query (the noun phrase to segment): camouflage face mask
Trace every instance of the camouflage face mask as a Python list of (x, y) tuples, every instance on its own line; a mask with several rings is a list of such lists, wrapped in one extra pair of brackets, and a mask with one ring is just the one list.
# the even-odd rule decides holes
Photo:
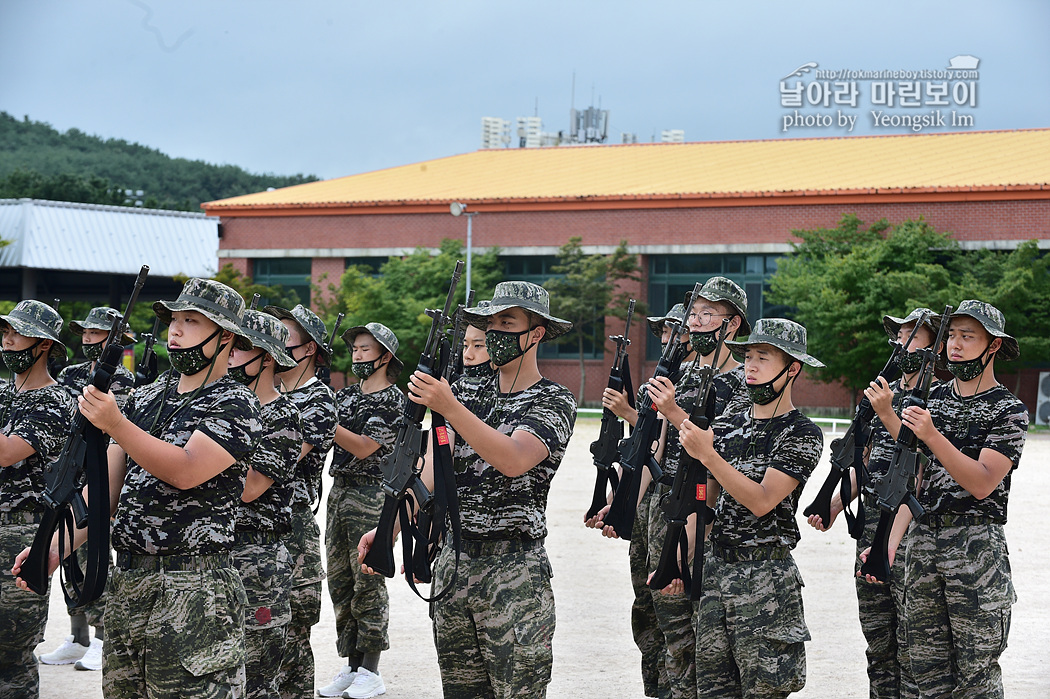
[(703, 331), (690, 332), (689, 337), (690, 348), (700, 356), (704, 357), (713, 353), (717, 346), (717, 330), (702, 332)]
[(34, 355), (33, 351), (43, 340), (41, 339), (32, 345), (22, 350), (3, 350), (2, 355), (3, 363), (15, 374), (22, 374), (28, 371), (34, 365), (41, 355)]
[(913, 352), (906, 352), (899, 355), (897, 362), (899, 367), (904, 374), (909, 375), (915, 373), (921, 368), (923, 357), (921, 351), (915, 351)]
[(492, 367), (491, 362), (484, 362), (479, 364), (470, 366), (464, 366), (463, 371), (463, 376), (474, 378), (486, 378), (491, 376), (496, 373), (496, 369)]
[(786, 373), (793, 362), (789, 362), (772, 380), (758, 384), (747, 384), (747, 389), (752, 402), (756, 405), (766, 405), (777, 399), (784, 391), (790, 381), (786, 383), (780, 390), (776, 390), (773, 385), (778, 379)]
[(94, 362), (99, 360), (103, 352), (105, 342), (96, 342), (98, 343), (84, 344), (82, 346), (82, 351), (87, 359)]
[(379, 369), (376, 365), (379, 359), (375, 360), (356, 362), (352, 362), (352, 373), (363, 381), (371, 377)]
[(966, 382), (974, 379), (981, 375), (991, 360), (991, 354), (985, 362), (980, 361), (987, 351), (991, 343), (990, 343), (979, 356), (971, 360), (955, 361), (948, 360), (947, 365), (948, 371), (961, 381)]
[(256, 362), (261, 362), (265, 355), (265, 352), (260, 352), (257, 356), (240, 365), (228, 368), (228, 375), (236, 381), (247, 386), (257, 379), (261, 374), (261, 370), (255, 374), (247, 374), (247, 367)]
[(520, 345), (520, 337), (529, 333), (536, 328), (530, 328), (519, 333), (494, 330), (487, 330), (485, 338), (486, 346), (491, 362), (497, 366), (503, 366), (523, 355), (528, 349), (523, 350)]
[(207, 357), (204, 353), (203, 347), (223, 331), (221, 327), (196, 346), (185, 348), (169, 348), (168, 352), (171, 365), (176, 371), (185, 376), (192, 376), (202, 371), (210, 365), (224, 346), (220, 345), (212, 357)]

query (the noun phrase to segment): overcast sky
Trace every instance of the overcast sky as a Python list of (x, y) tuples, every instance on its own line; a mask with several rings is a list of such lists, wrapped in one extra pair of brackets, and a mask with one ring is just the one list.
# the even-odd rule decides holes
[[(836, 112), (857, 118), (852, 133), (910, 133), (908, 127), (873, 126), (871, 113), (919, 115), (953, 111), (972, 118), (976, 130), (1050, 127), (1050, 3), (1039, 0), (928, 2), (794, 1), (505, 2), (491, 1), (408, 2), (211, 0), (0, 0), (0, 111), (102, 136), (137, 141), (175, 156), (238, 165), (255, 172), (310, 173), (329, 178), (472, 151), (480, 146), (480, 118), (540, 115), (549, 131), (568, 130), (574, 71), (576, 108), (599, 102), (610, 111), (609, 142), (619, 142), (621, 132), (634, 132), (644, 142), (663, 129), (683, 129), (688, 141), (846, 135)], [(975, 105), (892, 109), (870, 104), (871, 80), (857, 80), (858, 106), (806, 105), (799, 113), (835, 115), (835, 126), (783, 127), (794, 110), (781, 105), (780, 82), (805, 63), (817, 62), (816, 70), (943, 70), (958, 55), (979, 58)], [(812, 83), (813, 71), (787, 79)]]

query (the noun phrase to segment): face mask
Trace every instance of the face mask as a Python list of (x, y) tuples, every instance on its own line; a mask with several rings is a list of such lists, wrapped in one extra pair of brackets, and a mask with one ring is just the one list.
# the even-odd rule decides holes
[(904, 374), (911, 374), (918, 371), (921, 367), (923, 359), (923, 355), (918, 352), (908, 352), (900, 354), (897, 361), (898, 366)]
[(82, 347), (83, 352), (86, 358), (91, 361), (98, 361), (103, 353), (104, 342), (97, 342), (99, 343), (83, 344)]
[(487, 330), (485, 338), (486, 346), (491, 362), (497, 366), (502, 366), (522, 356), (526, 352), (520, 346), (520, 337), (532, 331), (534, 327), (517, 333), (493, 330)]
[(474, 378), (485, 378), (493, 375), (496, 371), (492, 366), (490, 362), (483, 362), (483, 363), (471, 366), (464, 366), (463, 371), (463, 376)]
[(717, 330), (702, 332), (690, 332), (689, 339), (691, 349), (697, 353), (701, 357), (710, 355), (714, 352), (717, 346)]
[(253, 375), (247, 373), (246, 367), (256, 362), (261, 362), (266, 353), (260, 353), (260, 354), (241, 365), (235, 366), (228, 369), (228, 375), (236, 381), (244, 385), (248, 385), (260, 377), (261, 371)]
[[(169, 348), (168, 352), (171, 365), (176, 371), (185, 376), (193, 376), (206, 368), (213, 362), (215, 357), (206, 357), (202, 348), (223, 331), (219, 327), (213, 333), (198, 345), (188, 348)], [(220, 345), (216, 352), (216, 357), (222, 349), (224, 345)]]
[(352, 362), (352, 373), (360, 379), (365, 380), (372, 376), (378, 369), (376, 363), (380, 359), (368, 361), (356, 362)]
[(42, 342), (42, 338), (29, 347), (22, 350), (2, 350), (2, 358), (7, 367), (15, 374), (22, 374), (26, 372), (34, 365), (41, 355), (33, 355), (33, 350)]
[(971, 360), (955, 361), (947, 360), (947, 368), (955, 377), (964, 382), (972, 380), (978, 377), (985, 369), (987, 365), (991, 360), (991, 355), (983, 363), (981, 359), (992, 343), (989, 343), (988, 347), (977, 357)]
[(787, 387), (788, 381), (779, 391), (773, 388), (773, 384), (782, 376), (787, 372), (793, 362), (789, 362), (773, 379), (767, 382), (759, 384), (747, 384), (747, 389), (752, 402), (756, 405), (765, 405), (777, 399)]

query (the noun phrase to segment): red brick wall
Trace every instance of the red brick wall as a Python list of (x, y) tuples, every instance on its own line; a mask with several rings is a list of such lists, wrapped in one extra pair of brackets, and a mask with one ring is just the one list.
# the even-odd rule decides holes
[(333, 294), (329, 292), (329, 285), (333, 284), (338, 287), (342, 275), (345, 270), (344, 257), (336, 258), (314, 258), (312, 263), (311, 276), (311, 283), (321, 288), (321, 298), (328, 300), (332, 299)]

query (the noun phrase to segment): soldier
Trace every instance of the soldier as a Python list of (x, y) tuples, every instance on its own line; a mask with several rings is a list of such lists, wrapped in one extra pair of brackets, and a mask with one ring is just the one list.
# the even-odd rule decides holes
[(264, 311), (280, 319), (289, 331), (286, 350), (297, 366), (278, 374), (282, 392), (299, 408), (303, 441), (295, 476), (292, 503), (292, 526), (284, 542), (293, 559), (292, 620), (288, 626), (285, 656), (279, 676), (280, 696), (284, 699), (313, 697), (314, 693), (314, 659), (310, 641), (310, 628), (320, 620), (321, 582), (324, 577), (320, 548), (320, 533), (312, 508), (321, 496), (321, 479), (324, 461), (333, 443), (337, 422), (333, 390), (316, 378), (316, 367), (330, 363), (330, 352), (324, 347), (327, 331), (323, 321), (314, 313), (300, 304), (290, 311), (276, 306), (265, 306)]
[(385, 693), (385, 685), (378, 671), (380, 652), (389, 648), (388, 626), (389, 606), (385, 577), (364, 574), (357, 563), (357, 545), (364, 534), (377, 525), (384, 502), (380, 465), (392, 448), (397, 432), (395, 424), (404, 411), (405, 395), (394, 384), (404, 365), (396, 356), (398, 340), (390, 329), (378, 322), (348, 329), (342, 337), (352, 355), (352, 371), (360, 381), (337, 392), (336, 401), (339, 418), (330, 473), (335, 480), (327, 502), (326, 546), (329, 590), (335, 612), (338, 654), (348, 662), (329, 686), (317, 690), (322, 697), (345, 696), (360, 699)]
[(752, 409), (716, 421), (711, 430), (701, 430), (687, 419), (681, 425), (681, 444), (691, 456), (700, 460), (710, 471), (709, 486), (720, 485), (704, 568), (703, 588), (696, 628), (696, 695), (706, 697), (784, 697), (805, 685), (805, 641), (810, 639), (802, 611), (802, 580), (790, 552), (800, 538), (795, 516), (801, 491), (821, 456), (823, 432), (792, 405), (792, 385), (803, 363), (817, 368), (824, 365), (807, 353), (805, 328), (784, 318), (760, 319), (747, 341), (729, 341), (730, 348), (745, 352), (745, 373)]
[[(60, 646), (51, 652), (40, 656), (40, 661), (46, 664), (73, 664), (77, 670), (101, 670), (104, 634), (103, 613), (105, 606), (105, 593), (98, 599), (80, 608), (69, 610), (71, 631)], [(58, 375), (57, 382), (66, 387), (74, 401), (81, 395), (83, 388), (93, 376), (97, 362), (101, 355), (114, 320), (111, 314), (121, 315), (115, 309), (107, 307), (97, 307), (91, 309), (83, 321), (69, 321), (68, 328), (81, 337), (83, 352), (88, 361), (65, 367)], [(122, 409), (134, 387), (134, 376), (122, 365), (118, 365), (110, 388)], [(120, 340), (122, 345), (132, 345), (136, 340), (125, 332)], [(94, 639), (89, 638), (89, 625), (95, 627)]]
[(252, 343), (253, 350), (234, 349), (230, 356), (229, 374), (235, 380), (251, 388), (261, 403), (262, 434), (248, 458), (249, 469), (236, 514), (233, 561), (241, 576), (248, 602), (244, 610), (246, 658), (246, 698), (269, 699), (278, 696), (277, 675), (284, 657), (287, 626), (291, 620), (292, 560), (282, 540), (291, 528), (292, 483), (303, 440), (300, 428), (299, 411), (290, 400), (275, 390), (275, 370), (294, 368), (295, 362), (285, 351), (288, 329), (275, 317), (255, 310), (245, 310), (241, 326), (243, 333)]
[[(570, 391), (540, 375), (536, 357), (538, 344), (566, 333), (572, 324), (549, 314), (549, 296), (543, 288), (527, 282), (499, 283), (489, 307), (467, 309), (469, 322), (486, 329), (486, 342), (491, 360), (498, 368), (497, 383), (449, 383), (416, 371), (410, 381), (410, 399), (442, 414), (456, 434), (454, 464), (464, 533), (455, 586), (448, 595), (433, 604), (434, 634), (445, 697), (543, 697), (550, 679), (555, 614), (550, 565), (543, 544), (547, 532), (545, 514), (549, 485), (563, 457), (575, 422), (576, 404)], [(434, 587), (439, 590), (449, 586), (456, 563), (452, 546), (440, 551), (434, 570)], [(358, 556), (363, 559), (374, 538), (374, 529), (362, 538)], [(424, 466), (424, 481), (433, 486), (432, 448)]]
[(933, 387), (927, 410), (913, 406), (905, 409), (900, 419), (926, 447), (930, 460), (920, 473), (919, 501), (926, 513), (912, 523), (909, 507), (900, 508), (889, 540), (891, 564), (905, 526), (909, 525), (905, 553), (905, 607), (909, 638), (922, 640), (908, 645), (912, 674), (922, 696), (1003, 697), (1002, 676), (998, 658), (1006, 646), (1014, 594), (1004, 530), (1012, 471), (1018, 466), (1030, 418), (1024, 404), (995, 379), (995, 360), (1012, 361), (1020, 355), (1017, 340), (1005, 332), (1005, 316), (992, 305), (976, 300), (963, 300), (951, 317), (944, 356), (954, 380)]
[[(54, 381), (48, 372), (48, 356), (66, 358), (66, 349), (59, 339), (63, 321), (54, 309), (34, 299), (17, 303), (9, 314), (0, 316), (3, 361), (14, 376), (0, 388), (0, 554), (5, 561), (11, 560), (33, 541), (45, 508), (42, 496), (46, 486), (44, 475), (45, 468), (56, 461), (64, 444), (74, 404), (65, 390)], [(34, 650), (43, 638), (49, 598), (17, 589), (13, 576), (4, 564), (0, 572), (0, 698), (35, 697), (39, 694), (38, 668)]]
[[(87, 385), (80, 399), (80, 413), (114, 440), (109, 450), (110, 498), (115, 507), (112, 534), (117, 564), (111, 571), (104, 646), (103, 691), (107, 697), (180, 696), (234, 697), (243, 695), (245, 657), (243, 624), (244, 588), (231, 560), (236, 507), (242, 493), (250, 447), (261, 435), (258, 401), (252, 392), (226, 375), (231, 345), (250, 346), (239, 327), (245, 303), (233, 289), (213, 280), (189, 279), (175, 301), (157, 301), (152, 309), (168, 326), (168, 355), (177, 375), (137, 389), (121, 413), (112, 394)], [(51, 569), (58, 566), (58, 542), (51, 544)], [(75, 531), (74, 546), (84, 542), (86, 529)], [(28, 552), (27, 548), (15, 562), (16, 575)]]
[[(464, 330), (463, 343), (463, 378), (485, 381), (490, 380), (496, 375), (497, 371), (491, 362), (485, 343), (485, 332), (474, 325), (468, 324)], [(483, 308), (489, 305), (489, 301), (480, 301), (477, 306)]]

